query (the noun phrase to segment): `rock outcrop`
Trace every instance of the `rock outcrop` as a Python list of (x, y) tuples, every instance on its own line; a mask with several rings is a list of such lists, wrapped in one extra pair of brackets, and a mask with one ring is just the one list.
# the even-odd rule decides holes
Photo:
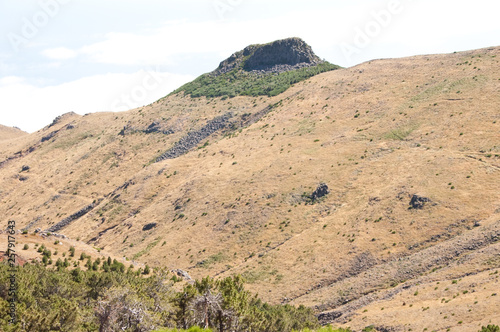
[(164, 124), (159, 121), (155, 121), (145, 128), (136, 128), (130, 125), (128, 125), (124, 126), (122, 130), (119, 133), (119, 135), (123, 136), (136, 133), (140, 133), (151, 134), (156, 133), (165, 135), (169, 135), (174, 133), (174, 129), (165, 127), (165, 124)]
[(426, 203), (430, 203), (431, 201), (429, 198), (417, 195), (418, 194), (414, 194), (411, 199), (409, 205), (410, 205), (409, 209), (422, 209)]
[(187, 281), (191, 281), (192, 279), (188, 273), (187, 272), (180, 269), (174, 269), (176, 270), (172, 270), (172, 274), (173, 273)]
[(42, 143), (47, 141), (54, 137), (55, 137), (55, 135), (59, 132), (57, 131), (53, 131), (47, 135), (43, 136), (41, 139), (41, 141)]
[(100, 204), (101, 200), (98, 200), (85, 207), (54, 225), (45, 231), (48, 232), (56, 232), (70, 224), (72, 222), (80, 218), (88, 213), (93, 210), (96, 206)]
[(46, 127), (47, 128), (49, 128), (57, 124), (66, 119), (73, 117), (79, 117), (79, 115), (73, 112), (68, 112), (66, 113), (65, 113), (56, 117), (51, 124)]
[(187, 152), (192, 148), (196, 146), (204, 139), (216, 132), (220, 130), (225, 128), (228, 124), (233, 115), (230, 113), (215, 118), (209, 121), (205, 126), (198, 130), (189, 133), (178, 141), (173, 147), (168, 150), (155, 160), (159, 162), (163, 160), (176, 158)]
[(327, 185), (325, 183), (321, 183), (313, 193), (312, 192), (311, 199), (314, 201), (320, 198), (325, 196), (329, 193), (329, 189)]
[(242, 69), (247, 72), (268, 73), (278, 73), (316, 65), (323, 62), (319, 57), (315, 55), (310, 46), (301, 39), (295, 37), (276, 41), (262, 45), (251, 45), (240, 51), (233, 54), (227, 59), (221, 62), (218, 68), (210, 74), (216, 76), (226, 73), (234, 69)]
[(149, 223), (145, 225), (144, 225), (142, 229), (143, 231), (147, 231), (152, 229), (156, 227), (157, 225), (157, 223)]

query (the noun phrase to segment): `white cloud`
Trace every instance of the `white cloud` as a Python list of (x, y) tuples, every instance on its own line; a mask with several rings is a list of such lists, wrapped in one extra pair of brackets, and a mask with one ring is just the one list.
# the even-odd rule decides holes
[(51, 59), (58, 60), (65, 60), (70, 59), (76, 57), (78, 53), (76, 51), (69, 49), (65, 47), (57, 47), (59, 48), (55, 48), (45, 49), (42, 53), (43, 55)]
[(81, 114), (103, 111), (121, 111), (148, 104), (164, 96), (182, 84), (194, 78), (188, 75), (179, 75), (151, 70), (144, 70), (131, 74), (107, 74), (88, 77), (55, 86), (38, 87), (25, 83), (25, 79), (18, 77), (8, 77), (0, 79), (0, 110), (0, 124), (19, 127), (25, 131), (32, 132), (42, 128), (51, 122), (53, 118), (64, 113), (72, 111)]
[[(322, 31), (323, 43), (330, 43), (333, 37), (328, 30), (340, 28), (345, 19), (340, 13), (327, 13), (319, 11), (312, 11), (308, 13), (291, 13), (277, 18), (241, 21), (224, 21), (218, 20), (201, 22), (181, 21), (168, 22), (161, 27), (144, 34), (128, 33), (108, 33), (103, 41), (82, 47), (81, 52), (89, 57), (91, 61), (108, 64), (137, 65), (171, 64), (173, 56), (185, 54), (215, 53), (222, 54), (227, 57), (233, 52), (237, 51), (249, 44), (268, 42), (276, 39), (296, 36), (303, 37), (306, 41), (319, 40), (317, 32)], [(335, 22), (330, 20), (332, 16), (336, 17)]]
[[(496, 15), (500, 9), (500, 5), (487, 0), (476, 0), (474, 6), (461, 4), (461, 1), (444, 0), (437, 3), (429, 0), (378, 0), (353, 2), (339, 8), (338, 4), (317, 6), (311, 4), (310, 9), (298, 11), (288, 10), (277, 16), (265, 19), (247, 16), (239, 17), (238, 21), (232, 19), (231, 12), (226, 13), (225, 20), (197, 21), (170, 21), (159, 27), (146, 32), (136, 33), (108, 33), (102, 41), (84, 47), (80, 50), (95, 62), (109, 64), (134, 65), (171, 64), (175, 55), (209, 53), (222, 54), (226, 57), (232, 53), (252, 43), (260, 43), (293, 36), (301, 37), (313, 47), (320, 57), (324, 57), (332, 62), (347, 66), (369, 60), (372, 55), (377, 58), (426, 53), (455, 51), (448, 42), (454, 38), (462, 38), (464, 49), (475, 48), (477, 44), (477, 36), (485, 32), (498, 30)], [(370, 44), (352, 59), (346, 59), (340, 48), (341, 43), (352, 43), (357, 29), (364, 29), (367, 23), (374, 20), (371, 13), (389, 8), (391, 2), (400, 2), (401, 12), (391, 18), (391, 23), (383, 27), (378, 35), (370, 40)]]
[(7, 73), (7, 72), (11, 72), (15, 71), (18, 67), (16, 65), (12, 64), (8, 64), (3, 60), (1, 56), (0, 57), (0, 72)]
[(1, 78), (0, 79), (0, 86), (10, 86), (22, 84), (25, 81), (24, 78), (15, 76), (9, 76)]

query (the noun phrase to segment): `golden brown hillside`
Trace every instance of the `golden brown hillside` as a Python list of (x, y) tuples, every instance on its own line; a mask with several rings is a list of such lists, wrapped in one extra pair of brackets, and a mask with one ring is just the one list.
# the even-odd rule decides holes
[[(474, 331), (487, 324), (500, 322), (499, 276), (500, 255), (500, 47), (465, 52), (373, 61), (317, 75), (274, 97), (192, 98), (178, 93), (147, 106), (122, 113), (66, 114), (36, 133), (0, 143), (0, 211), (4, 216), (2, 229), (10, 218), (31, 233), (38, 228), (60, 233), (129, 260), (185, 270), (193, 277), (243, 274), (252, 290), (273, 303), (305, 304), (316, 309), (324, 323), (343, 324), (359, 330), (372, 323), (382, 331), (447, 331)], [(318, 199), (310, 198), (321, 183), (327, 184), (329, 193)]]
[(0, 141), (8, 140), (11, 139), (19, 137), (27, 134), (27, 133), (17, 128), (9, 127), (1, 125), (0, 126)]

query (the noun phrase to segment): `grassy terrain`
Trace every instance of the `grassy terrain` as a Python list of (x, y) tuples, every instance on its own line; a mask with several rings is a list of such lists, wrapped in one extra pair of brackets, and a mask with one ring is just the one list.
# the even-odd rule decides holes
[(190, 82), (182, 86), (170, 94), (176, 94), (182, 92), (189, 95), (194, 98), (203, 96), (208, 97), (222, 97), (249, 96), (260, 96), (264, 95), (270, 97), (275, 96), (285, 91), (294, 84), (305, 80), (315, 75), (340, 68), (341, 67), (324, 62), (315, 66), (293, 70), (277, 74), (259, 74), (250, 72), (246, 72), (240, 69), (234, 69), (227, 73), (217, 76), (205, 74)]

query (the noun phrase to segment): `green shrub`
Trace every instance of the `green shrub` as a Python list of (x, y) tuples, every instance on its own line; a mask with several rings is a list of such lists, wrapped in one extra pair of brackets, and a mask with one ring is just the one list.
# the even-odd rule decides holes
[(46, 249), (43, 251), (43, 255), (49, 257), (47, 258), (51, 258), (52, 254), (51, 250)]
[(258, 96), (265, 95), (270, 96), (275, 96), (285, 91), (294, 84), (305, 80), (318, 74), (340, 68), (340, 67), (327, 62), (323, 62), (315, 66), (289, 71), (277, 74), (258, 74), (245, 71), (241, 69), (235, 69), (222, 75), (216, 76), (205, 74), (197, 78), (193, 81), (182, 86), (170, 94), (176, 94), (181, 92), (194, 98), (203, 96), (210, 97), (220, 97), (251, 96)]

